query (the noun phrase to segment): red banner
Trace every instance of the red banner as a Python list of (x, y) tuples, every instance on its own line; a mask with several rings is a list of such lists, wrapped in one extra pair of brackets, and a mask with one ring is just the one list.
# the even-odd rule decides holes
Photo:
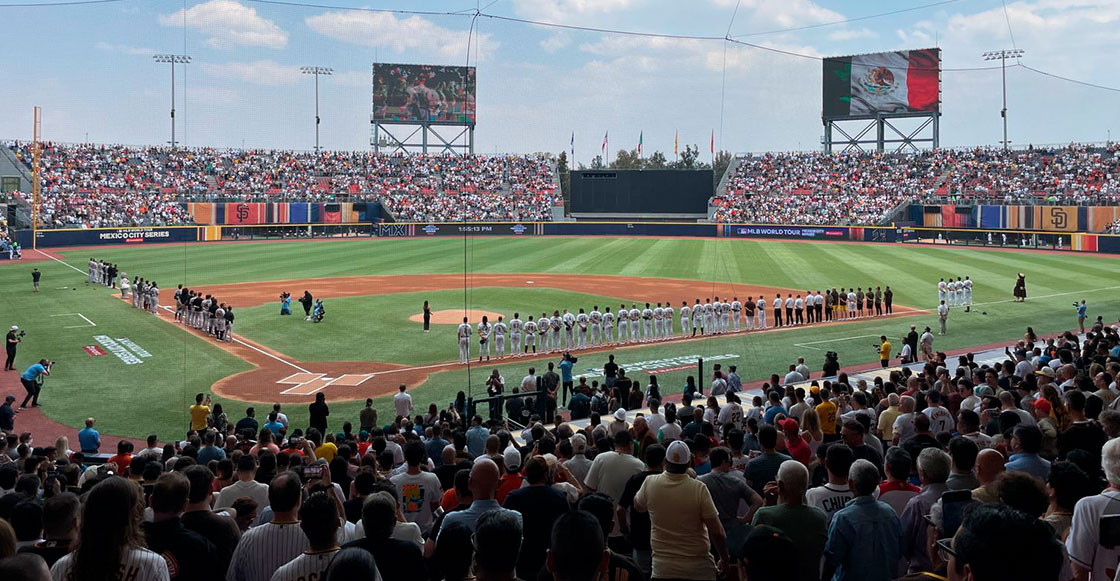
[(83, 349), (89, 356), (94, 357), (103, 356), (107, 354), (100, 346), (94, 345), (88, 345), (83, 347)]
[(227, 203), (225, 206), (225, 224), (257, 224), (264, 223), (266, 219), (266, 210), (263, 203)]

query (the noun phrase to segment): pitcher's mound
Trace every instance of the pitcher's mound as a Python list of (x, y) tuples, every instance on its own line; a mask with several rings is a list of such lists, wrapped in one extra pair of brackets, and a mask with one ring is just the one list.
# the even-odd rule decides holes
[[(468, 317), (468, 322), (473, 326), (480, 322), (483, 316), (487, 316), (490, 323), (494, 323), (499, 315), (498, 313), (482, 310), (470, 310), (465, 312), (461, 309), (452, 309), (450, 310), (440, 310), (432, 311), (431, 318), (431, 324), (440, 324), (457, 325), (461, 323), (464, 316)], [(410, 322), (423, 323), (423, 314), (419, 313), (409, 317)]]

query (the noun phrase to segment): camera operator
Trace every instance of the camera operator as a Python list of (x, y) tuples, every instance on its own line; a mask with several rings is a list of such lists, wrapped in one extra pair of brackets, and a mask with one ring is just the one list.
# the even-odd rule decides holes
[(838, 375), (840, 367), (837, 353), (833, 351), (828, 351), (825, 355), (825, 361), (822, 368), (822, 377), (834, 377)]
[(4, 371), (14, 370), (14, 360), (16, 355), (17, 347), (25, 333), (24, 331), (20, 331), (18, 326), (13, 325), (7, 334), (5, 344), (7, 357), (5, 362)]
[(27, 392), (27, 395), (19, 407), (22, 409), (26, 408), (28, 401), (31, 401), (32, 407), (39, 407), (37, 400), (42, 386), (42, 378), (49, 375), (54, 362), (42, 358), (38, 363), (32, 365), (21, 374), (21, 382)]

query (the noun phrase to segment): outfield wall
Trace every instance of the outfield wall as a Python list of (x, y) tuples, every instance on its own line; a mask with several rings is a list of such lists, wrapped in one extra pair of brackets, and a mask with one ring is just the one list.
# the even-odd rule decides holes
[[(879, 227), (704, 223), (589, 222), (571, 222), (415, 223), (348, 223), (172, 226), (168, 227), (40, 230), (35, 237), (35, 246), (45, 248), (107, 244), (135, 244), (317, 238), (351, 238), (364, 237), (397, 238), (503, 236), (518, 237), (567, 236), (721, 238), (923, 244), (1034, 249), (1053, 249), (1120, 254), (1120, 235), (1051, 232), (1026, 230), (991, 230), (971, 228)], [(26, 249), (32, 247), (31, 231), (17, 232), (17, 238)]]
[(907, 216), (910, 222), (929, 228), (966, 228), (1026, 230), (1053, 232), (1101, 232), (1120, 217), (1120, 206), (1053, 206), (1019, 205), (929, 205), (913, 204), (908, 209)]

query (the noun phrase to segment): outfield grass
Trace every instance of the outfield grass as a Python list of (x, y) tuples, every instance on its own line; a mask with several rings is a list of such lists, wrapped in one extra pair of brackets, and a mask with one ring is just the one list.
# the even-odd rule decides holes
[[(949, 335), (934, 342), (938, 349), (952, 349), (1013, 339), (1029, 324), (1042, 334), (1067, 329), (1076, 324), (1071, 303), (1084, 296), (1089, 302), (1089, 315), (1115, 320), (1120, 311), (1118, 258), (1094, 255), (1025, 253), (922, 246), (836, 244), (714, 239), (479, 238), (466, 243), (466, 266), (473, 272), (604, 274), (697, 280), (698, 297), (703, 295), (706, 281), (811, 289), (835, 286), (891, 285), (898, 304), (933, 309), (939, 276), (972, 276), (975, 302), (984, 304), (973, 313), (953, 310)], [(128, 307), (101, 288), (85, 288), (84, 275), (52, 261), (35, 263), (44, 273), (42, 294), (30, 293), (30, 263), (0, 264), (0, 288), (6, 289), (0, 325), (19, 324), (30, 332), (19, 353), (21, 367), (42, 356), (61, 361), (43, 392), (46, 414), (73, 427), (92, 414), (106, 432), (136, 437), (175, 430), (186, 422), (186, 402), (218, 379), (247, 369), (247, 365), (211, 344)], [(89, 255), (116, 262), (126, 273), (160, 281), (166, 295), (180, 281), (190, 286), (239, 282), (348, 276), (463, 272), (463, 239), (366, 240), (159, 246), (124, 246), (62, 252), (64, 258), (83, 272)], [(239, 332), (298, 360), (374, 360), (416, 364), (453, 360), (457, 353), (451, 326), (437, 326), (426, 336), (408, 319), (426, 297), (440, 308), (462, 308), (461, 291), (328, 300), (328, 321), (314, 326), (276, 315), (276, 304), (238, 310)], [(901, 336), (909, 323), (934, 326), (935, 318), (927, 314), (887, 321), (873, 320), (834, 327), (757, 334), (624, 350), (618, 356), (622, 363), (687, 355), (734, 355), (745, 379), (765, 378), (784, 369), (800, 354), (816, 369), (825, 349), (836, 350), (845, 364), (874, 361), (873, 335)], [(617, 302), (605, 288), (600, 298), (552, 289), (474, 289), (470, 307), (502, 312)], [(131, 339), (153, 354), (140, 365), (123, 365), (115, 356), (89, 357), (80, 349), (100, 334)], [(436, 373), (413, 393), (417, 403), (439, 402), (442, 408), (468, 383), (465, 369)], [(1025, 304), (1008, 302), (1016, 272), (1025, 272), (1031, 299)], [(521, 360), (497, 366), (510, 383), (524, 375), (528, 362)], [(333, 404), (332, 418), (355, 418), (359, 402)], [(470, 384), (478, 391), (493, 366), (471, 368)], [(294, 401), (286, 406), (297, 425), (306, 419), (306, 402)], [(685, 372), (661, 375), (665, 391), (677, 391)], [(80, 311), (98, 327), (64, 329), (82, 322), (75, 316), (49, 316)], [(582, 356), (578, 369), (601, 365), (605, 356)], [(236, 417), (244, 405), (226, 401), (231, 417)], [(387, 415), (391, 403), (383, 397), (378, 408)]]

